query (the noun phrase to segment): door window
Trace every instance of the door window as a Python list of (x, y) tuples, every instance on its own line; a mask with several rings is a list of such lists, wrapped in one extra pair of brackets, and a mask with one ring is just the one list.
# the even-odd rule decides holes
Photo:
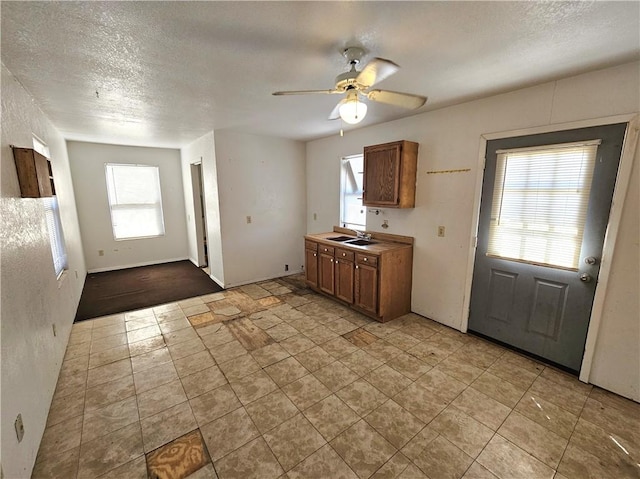
[(600, 140), (504, 150), (497, 150), (495, 183), (492, 201), (487, 255), (506, 259), (575, 270), (578, 266), (597, 149)]

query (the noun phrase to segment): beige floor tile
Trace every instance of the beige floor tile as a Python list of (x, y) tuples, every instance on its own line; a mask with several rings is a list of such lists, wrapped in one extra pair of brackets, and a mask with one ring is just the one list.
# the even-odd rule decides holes
[(227, 380), (217, 366), (212, 366), (212, 367), (188, 376), (181, 378), (182, 383), (188, 398), (191, 399), (196, 397), (220, 386), (227, 384)]
[(437, 365), (434, 369), (442, 372), (467, 385), (471, 384), (476, 379), (484, 372), (483, 369), (479, 368), (468, 363), (464, 360), (453, 356), (449, 356)]
[(428, 444), (420, 455), (412, 461), (420, 468), (420, 470), (431, 478), (461, 478), (472, 463), (473, 459), (445, 438), (440, 435)]
[(272, 327), (266, 330), (266, 333), (274, 340), (279, 342), (288, 338), (299, 334), (298, 330), (290, 325), (283, 322)]
[[(371, 479), (398, 479), (406, 468), (413, 464), (410, 460), (400, 452), (398, 452), (381, 467), (371, 476)], [(418, 468), (419, 474), (413, 474), (417, 478), (421, 473)]]
[(498, 431), (500, 435), (552, 468), (556, 469), (567, 445), (567, 439), (561, 437), (522, 415), (514, 411), (509, 416)]
[(77, 344), (69, 344), (65, 353), (64, 359), (67, 360), (82, 356), (88, 355), (90, 351), (91, 347), (90, 341)]
[(100, 476), (100, 479), (147, 479), (147, 468), (145, 456), (141, 456), (112, 470), (104, 475)]
[(488, 372), (485, 372), (472, 383), (471, 387), (498, 401), (510, 408), (514, 408), (525, 392), (525, 390)]
[(567, 448), (558, 467), (558, 472), (570, 479), (600, 479), (604, 478), (627, 479), (635, 479), (639, 476), (636, 468), (631, 469), (625, 464), (612, 465), (570, 443)]
[(264, 330), (268, 329), (274, 326), (283, 322), (283, 320), (276, 315), (264, 312), (251, 314), (250, 318), (254, 323), (257, 326)]
[(543, 463), (497, 434), (496, 434), (478, 457), (477, 461), (486, 468), (498, 477), (502, 479), (528, 479), (532, 478), (549, 479), (553, 478), (555, 471)]
[(428, 425), (427, 425), (402, 448), (401, 451), (404, 455), (413, 461), (418, 460), (425, 450), (440, 434)]
[(90, 320), (93, 324), (93, 329), (111, 326), (118, 324), (124, 324), (124, 314), (116, 314), (107, 316)]
[(160, 323), (186, 317), (176, 302), (177, 309), (170, 310), (161, 312), (162, 313), (156, 313), (156, 317), (159, 324)]
[(235, 394), (230, 385), (226, 384), (189, 400), (189, 402), (198, 423), (201, 426), (221, 417), (232, 411), (242, 406)]
[(514, 351), (506, 350), (500, 359), (500, 361), (505, 361), (514, 365), (522, 369), (524, 369), (536, 375), (541, 374), (545, 368), (545, 366), (539, 362), (533, 359), (527, 357)]
[(69, 344), (72, 345), (80, 344), (91, 340), (92, 336), (91, 330), (80, 331), (72, 331), (69, 337)]
[(359, 376), (342, 363), (338, 362), (334, 362), (315, 371), (313, 375), (329, 389), (333, 392), (336, 392), (359, 378)]
[(329, 441), (345, 430), (350, 426), (359, 420), (359, 416), (347, 405), (335, 395), (330, 395), (307, 409), (303, 413), (306, 417), (321, 434), (325, 440)]
[(412, 384), (412, 381), (400, 373), (386, 365), (383, 365), (372, 371), (362, 378), (368, 382), (388, 396), (390, 397), (394, 396)]
[(399, 449), (409, 442), (426, 425), (422, 421), (394, 401), (390, 399), (365, 417), (365, 421), (384, 437), (388, 441), (394, 446)]
[(430, 423), (430, 427), (438, 432), (452, 443), (471, 457), (476, 458), (494, 435), (494, 431), (453, 406), (449, 406), (443, 411)]
[(375, 342), (362, 348), (363, 350), (375, 358), (382, 362), (386, 362), (403, 352), (403, 351), (390, 343), (383, 339)]
[(142, 432), (145, 454), (184, 435), (194, 430), (198, 427), (194, 416), (188, 402), (185, 402), (169, 408), (153, 416), (143, 419), (141, 423)]
[(409, 354), (403, 352), (386, 362), (386, 364), (410, 379), (414, 381), (427, 372), (432, 369), (432, 366), (425, 362)]
[[(157, 324), (153, 325), (147, 326), (142, 328), (127, 332), (127, 339), (128, 343), (131, 343), (144, 340), (162, 334)], [(166, 342), (166, 336), (165, 339)]]
[(454, 406), (485, 425), (495, 431), (499, 428), (504, 421), (511, 412), (510, 408), (482, 393), (472, 388), (466, 388), (452, 403)]
[(181, 317), (170, 321), (166, 321), (159, 323), (160, 331), (161, 329), (162, 334), (166, 334), (186, 328), (190, 327), (191, 323), (185, 317)]
[(528, 391), (519, 402), (514, 409), (516, 411), (553, 432), (566, 439), (569, 438), (578, 419), (577, 416), (536, 395), (530, 394)]
[(264, 434), (264, 438), (284, 469), (288, 471), (325, 444), (327, 443), (313, 426), (302, 414), (298, 414), (275, 428)]
[(144, 340), (128, 344), (129, 348), (130, 356), (132, 357), (147, 353), (154, 350), (162, 348), (166, 346), (164, 339), (161, 335), (159, 335)]
[(594, 387), (590, 384), (583, 383), (576, 377), (548, 366), (544, 368), (540, 376), (550, 380), (577, 393), (588, 396)]
[(110, 326), (96, 328), (92, 328), (91, 339), (98, 339), (112, 335), (126, 333), (126, 330), (124, 322), (119, 322)]
[(139, 394), (157, 387), (179, 378), (172, 362), (168, 362), (139, 372), (134, 373), (134, 384), (136, 389), (136, 393)]
[(340, 336), (323, 325), (322, 325), (313, 329), (305, 331), (304, 334), (315, 343), (318, 345), (322, 344), (328, 341)]
[(71, 418), (79, 416), (84, 413), (85, 401), (85, 390), (83, 387), (80, 391), (69, 395), (58, 397), (54, 396), (53, 400), (50, 407), (47, 419), (47, 427), (55, 425)]
[(38, 462), (45, 460), (49, 461), (54, 460), (56, 456), (65, 452), (76, 448), (80, 446), (81, 440), (83, 416), (78, 416), (64, 421), (45, 429), (40, 445), (37, 457)]
[(218, 479), (218, 476), (216, 472), (212, 463), (208, 463), (207, 465), (195, 472), (186, 477), (185, 479)]
[(295, 358), (308, 370), (312, 372), (334, 362), (335, 360), (332, 356), (319, 346), (315, 346), (315, 347), (302, 352), (296, 355)]
[(137, 397), (138, 408), (140, 419), (146, 418), (178, 404), (185, 402), (187, 398), (180, 380), (175, 380), (140, 394)]
[(209, 307), (204, 304), (196, 304), (186, 307), (182, 307), (182, 311), (185, 316), (187, 317), (194, 316), (200, 314), (205, 313), (209, 311)]
[(30, 479), (72, 478), (75, 478), (78, 470), (80, 447), (77, 447), (60, 453), (41, 461), (36, 462)]
[(339, 318), (334, 320), (327, 323), (326, 327), (338, 335), (342, 335), (354, 330), (358, 328), (357, 326), (350, 322), (342, 318)]
[(170, 302), (172, 303), (168, 303), (153, 307), (152, 309), (156, 317), (161, 314), (166, 312), (179, 310), (180, 308), (178, 303), (176, 302)]
[(192, 340), (200, 338), (192, 327), (186, 328), (177, 330), (167, 333), (163, 333), (164, 338), (167, 345), (173, 345)]
[(451, 353), (451, 351), (437, 343), (423, 341), (410, 349), (407, 352), (415, 356), (433, 366), (436, 365), (448, 357)]
[(347, 355), (352, 354), (360, 349), (349, 341), (341, 337), (337, 338), (333, 339), (326, 342), (321, 345), (322, 348), (333, 357), (337, 359)]
[(358, 477), (331, 447), (328, 443), (311, 455), (287, 473), (288, 479), (356, 479)]
[(410, 464), (398, 477), (398, 479), (430, 479), (424, 474), (422, 472), (416, 465)]
[(134, 331), (148, 327), (157, 325), (157, 322), (155, 316), (147, 316), (142, 318), (131, 320), (126, 321), (125, 326), (126, 332)]
[(387, 396), (362, 378), (355, 381), (338, 391), (335, 394), (360, 416), (364, 416), (388, 400)]
[(205, 425), (200, 428), (208, 450), (212, 460), (217, 461), (223, 457), (259, 436), (260, 434), (250, 417), (247, 413), (244, 408), (239, 408), (234, 411), (211, 422)]
[(191, 340), (175, 344), (168, 345), (169, 352), (171, 356), (174, 361), (193, 354), (197, 352), (202, 351), (206, 349), (203, 342), (200, 338), (196, 338)]
[(85, 413), (82, 431), (82, 443), (89, 442), (99, 437), (122, 428), (139, 420), (136, 397), (131, 397)]
[(215, 466), (221, 478), (238, 479), (272, 479), (280, 477), (284, 471), (265, 442), (262, 437), (255, 439), (216, 462)]
[(576, 415), (580, 414), (587, 398), (587, 394), (583, 394), (583, 391), (577, 392), (545, 378), (539, 375), (526, 393), (536, 395)]
[(277, 384), (281, 387), (294, 381), (308, 374), (310, 372), (293, 357), (289, 357), (264, 368), (264, 370), (273, 380)]
[(251, 417), (258, 430), (263, 434), (299, 413), (299, 411), (283, 392), (276, 391), (261, 398), (246, 406), (246, 411)]
[(91, 388), (95, 386), (116, 380), (126, 376), (132, 374), (131, 360), (127, 358), (102, 366), (89, 370), (86, 385), (87, 388)]
[(214, 366), (215, 362), (208, 351), (201, 351), (194, 354), (174, 361), (174, 365), (180, 378), (187, 376), (208, 368)]
[(124, 313), (125, 321), (131, 321), (152, 316), (154, 317), (153, 308), (146, 308)]
[(279, 388), (274, 381), (262, 370), (244, 377), (236, 381), (229, 383), (242, 403), (244, 405), (248, 404)]
[(316, 346), (315, 343), (302, 334), (299, 334), (288, 338), (279, 343), (290, 355), (295, 355), (312, 348)]
[(370, 426), (365, 421), (361, 420), (342, 433), (330, 442), (331, 447), (335, 450), (359, 477), (369, 477), (396, 453), (396, 448)]
[(635, 403), (635, 407), (630, 407), (627, 411), (610, 402), (605, 403), (589, 398), (585, 404), (582, 414), (582, 418), (622, 437), (628, 440), (640, 445), (640, 438), (638, 437), (640, 429), (640, 404)]
[(226, 362), (219, 364), (219, 367), (229, 381), (237, 380), (262, 369), (261, 367), (251, 354), (248, 353)]
[(91, 354), (89, 360), (89, 369), (105, 365), (122, 359), (129, 358), (130, 355), (128, 345), (125, 344), (120, 346)]
[(143, 454), (143, 447), (140, 423), (137, 421), (127, 426), (88, 442), (84, 442), (80, 448), (79, 465), (77, 479), (92, 479), (127, 463)]
[(479, 462), (474, 462), (469, 468), (466, 472), (462, 479), (498, 479), (496, 476), (483, 466), (478, 463)]
[(263, 367), (273, 364), (286, 358), (290, 355), (282, 346), (276, 343), (258, 349), (251, 352), (251, 354), (258, 363)]
[(406, 333), (401, 330), (397, 330), (397, 331), (389, 335), (385, 338), (387, 342), (402, 350), (402, 351), (406, 351), (410, 349), (419, 343), (420, 339), (414, 337)]
[(416, 384), (433, 393), (444, 401), (449, 402), (453, 401), (467, 386), (466, 384), (440, 370), (436, 367), (420, 377), (416, 380)]
[(503, 356), (488, 368), (488, 372), (503, 379), (512, 383), (522, 389), (528, 389), (536, 378), (539, 375), (526, 369), (521, 368), (506, 360)]
[(132, 368), (134, 373), (137, 373), (165, 363), (171, 362), (172, 359), (167, 348), (163, 347), (131, 358)]
[(283, 387), (282, 390), (297, 407), (301, 410), (306, 409), (331, 394), (331, 392), (319, 381), (312, 375), (310, 374), (299, 379)]
[(135, 395), (134, 383), (132, 374), (128, 374), (122, 378), (90, 388), (86, 391), (85, 402), (85, 411), (89, 412), (122, 400)]
[(340, 358), (340, 361), (356, 373), (363, 376), (371, 371), (380, 367), (383, 363), (363, 350), (359, 350), (351, 354)]

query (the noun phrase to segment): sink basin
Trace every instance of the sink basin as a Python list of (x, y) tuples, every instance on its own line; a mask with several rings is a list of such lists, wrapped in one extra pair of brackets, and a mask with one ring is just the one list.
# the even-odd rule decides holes
[(330, 237), (326, 239), (329, 240), (339, 242), (345, 242), (349, 240), (351, 240), (354, 238), (351, 236), (338, 236), (336, 237)]
[(344, 242), (352, 245), (356, 245), (361, 246), (375, 244), (376, 242), (374, 241), (362, 239), (353, 239), (355, 240), (346, 241)]

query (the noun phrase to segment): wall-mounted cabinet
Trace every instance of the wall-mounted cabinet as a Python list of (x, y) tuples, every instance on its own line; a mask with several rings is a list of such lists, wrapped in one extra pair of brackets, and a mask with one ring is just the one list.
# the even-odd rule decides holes
[(32, 198), (49, 197), (55, 195), (55, 189), (50, 161), (45, 157), (34, 150), (29, 148), (13, 148), (13, 153), (17, 171), (21, 194), (22, 198)]
[(400, 208), (413, 208), (415, 204), (416, 179), (417, 165), (418, 143), (404, 140), (383, 144), (364, 147), (364, 161), (363, 204), (367, 206)]

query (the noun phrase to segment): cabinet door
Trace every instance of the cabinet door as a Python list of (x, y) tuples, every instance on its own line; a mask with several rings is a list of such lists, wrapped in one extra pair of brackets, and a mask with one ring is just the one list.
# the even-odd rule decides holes
[(366, 147), (364, 151), (364, 161), (363, 204), (369, 206), (397, 206), (399, 203), (400, 169), (402, 147), (401, 143), (388, 144), (370, 147)]
[(353, 303), (354, 295), (354, 263), (348, 260), (336, 259), (335, 262), (335, 296), (340, 299), (349, 303)]
[(320, 253), (319, 258), (319, 273), (318, 278), (320, 291), (321, 290), (333, 296), (335, 291), (334, 284), (334, 261), (333, 254), (329, 255), (328, 254)]
[(307, 249), (305, 250), (306, 256), (306, 260), (305, 271), (306, 281), (308, 285), (314, 288), (318, 288), (318, 256), (317, 251)]
[(363, 309), (372, 313), (377, 314), (378, 295), (378, 272), (377, 268), (366, 265), (359, 264), (355, 266), (355, 305)]

